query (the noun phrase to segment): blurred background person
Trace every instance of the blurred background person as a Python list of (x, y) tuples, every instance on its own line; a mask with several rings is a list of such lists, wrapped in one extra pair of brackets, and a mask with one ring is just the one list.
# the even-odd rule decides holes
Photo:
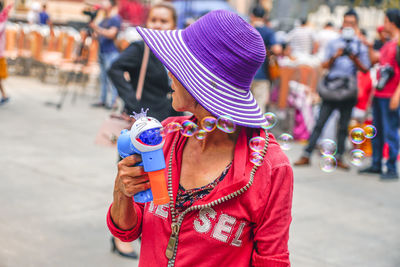
[[(335, 155), (338, 167), (347, 170), (351, 168), (343, 161), (342, 157), (345, 151), (345, 143), (348, 133), (348, 127), (351, 117), (353, 107), (356, 103), (357, 95), (357, 85), (356, 76), (358, 70), (367, 72), (370, 65), (367, 48), (356, 35), (358, 31), (358, 15), (354, 10), (350, 10), (344, 14), (342, 34), (341, 37), (330, 42), (327, 48), (325, 61), (321, 65), (329, 71), (320, 84), (330, 88), (332, 93), (331, 98), (321, 95), (321, 88), (319, 88), (322, 101), (318, 119), (306, 146), (300, 159), (293, 164), (296, 166), (310, 165), (310, 158), (325, 125), (328, 119), (334, 110), (339, 110), (340, 114), (339, 126), (337, 134), (337, 154)], [(348, 95), (339, 96), (339, 90), (349, 91)]]
[[(151, 51), (150, 52), (143, 89), (143, 93), (140, 100), (136, 99), (136, 90), (138, 82), (144, 54), (144, 41), (132, 42), (121, 54), (118, 59), (114, 62), (108, 72), (109, 77), (116, 87), (121, 98), (125, 104), (124, 110), (126, 114), (139, 113), (142, 108), (149, 108), (148, 115), (161, 121), (171, 116), (181, 115), (173, 110), (171, 100), (168, 96), (171, 91), (167, 70)], [(176, 11), (171, 3), (162, 2), (153, 6), (150, 10), (146, 25), (147, 28), (158, 30), (172, 30), (176, 28)], [(130, 244), (121, 241), (117, 238), (112, 237), (112, 242), (113, 250), (121, 255), (126, 257), (137, 258), (137, 255)], [(126, 73), (128, 73), (129, 80), (127, 80)]]
[(32, 2), (29, 7), (29, 10), (27, 14), (27, 22), (30, 24), (38, 24), (39, 22), (39, 15), (41, 8), (41, 6), (39, 2)]
[[(370, 59), (374, 63), (379, 62), (380, 68), (378, 72), (378, 84), (376, 88), (372, 105), (373, 107), (373, 124), (377, 130), (377, 135), (372, 141), (372, 146), (373, 150), (372, 157), (372, 166), (359, 171), (363, 173), (380, 174), (381, 179), (386, 180), (398, 179), (398, 175), (396, 163), (399, 150), (399, 136), (398, 131), (399, 125), (399, 112), (400, 90), (399, 86), (400, 78), (400, 70), (399, 63), (396, 59), (396, 55), (398, 51), (398, 41), (400, 34), (400, 11), (397, 9), (390, 9), (386, 11), (384, 23), (384, 29), (391, 35), (391, 40), (386, 42), (378, 52), (373, 49), (373, 45), (369, 44)], [(389, 147), (389, 157), (386, 163), (387, 170), (384, 174), (382, 170), (383, 148), (386, 142)]]
[(272, 55), (280, 55), (282, 51), (281, 45), (277, 44), (275, 37), (275, 33), (272, 29), (267, 26), (265, 22), (266, 18), (266, 13), (263, 7), (258, 5), (253, 8), (250, 18), (251, 25), (259, 32), (263, 39), (266, 48), (267, 54), (265, 61), (257, 72), (255, 76), (251, 86), (251, 90), (257, 102), (261, 109), (262, 113), (266, 113), (266, 106), (269, 102), (269, 97), (271, 85), (270, 75), (269, 70), (269, 60)]
[[(156, 58), (154, 54), (150, 52), (145, 77), (141, 99), (136, 99), (136, 91), (138, 84), (140, 72), (144, 55), (144, 41), (132, 42), (121, 54), (117, 60), (112, 65), (108, 72), (110, 78), (116, 87), (121, 98), (125, 103), (125, 111), (128, 115), (134, 112), (140, 113), (141, 108), (149, 108), (148, 115), (161, 121), (170, 116), (174, 116), (179, 115), (172, 108), (170, 94), (171, 90), (167, 70), (161, 62)], [(163, 2), (153, 6), (150, 10), (146, 25), (147, 28), (158, 30), (171, 30), (176, 28), (176, 12), (172, 4)], [(126, 73), (128, 73), (129, 80), (127, 80)]]
[(44, 4), (42, 5), (42, 9), (40, 13), (39, 14), (39, 24), (42, 25), (50, 25), (51, 23), (50, 17), (48, 13), (47, 12), (47, 6), (48, 5)]
[(329, 23), (326, 23), (323, 29), (319, 31), (316, 35), (316, 41), (318, 45), (318, 51), (317, 53), (318, 57), (322, 60), (325, 58), (325, 54), (324, 54), (329, 43), (334, 40), (338, 38), (339, 38), (339, 34), (331, 22), (327, 22)]
[(316, 46), (317, 44), (315, 38), (315, 33), (313, 29), (307, 25), (307, 19), (303, 17), (300, 21), (300, 25), (296, 27), (291, 31), (289, 32), (288, 37), (288, 41), (292, 49), (292, 53), (296, 56), (308, 56), (313, 54), (317, 50)]
[[(98, 26), (92, 21), (89, 26), (93, 29), (94, 34), (97, 38), (99, 43), (99, 56), (98, 56), (100, 68), (101, 94), (99, 102), (92, 104), (93, 107), (104, 107), (108, 109), (116, 108), (116, 102), (118, 95), (117, 90), (110, 81), (107, 74), (107, 71), (115, 60), (119, 57), (119, 52), (114, 43), (120, 30), (122, 21), (118, 14), (114, 15), (113, 12), (116, 5), (115, 0), (104, 0), (101, 7), (105, 16)], [(107, 103), (107, 96), (109, 90), (111, 93), (111, 101)]]
[(390, 40), (390, 34), (386, 31), (384, 26), (383, 25), (378, 27), (377, 28), (376, 33), (377, 31), (377, 36), (378, 38), (374, 41), (373, 48), (375, 50), (380, 50), (386, 42)]
[(9, 98), (4, 89), (2, 81), (8, 77), (7, 64), (7, 60), (4, 55), (6, 42), (6, 25), (8, 18), (8, 13), (12, 7), (13, 5), (11, 4), (4, 8), (4, 3), (0, 1), (0, 95), (1, 93), (0, 105), (1, 105), (9, 101)]

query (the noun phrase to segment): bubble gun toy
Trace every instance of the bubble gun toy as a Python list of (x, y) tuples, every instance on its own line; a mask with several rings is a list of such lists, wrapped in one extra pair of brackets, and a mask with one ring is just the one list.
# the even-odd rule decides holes
[(140, 192), (134, 195), (134, 202), (143, 203), (152, 201), (156, 205), (161, 205), (169, 202), (169, 198), (165, 179), (164, 170), (166, 168), (163, 150), (164, 140), (162, 136), (162, 126), (160, 122), (154, 118), (150, 117), (142, 110), (142, 113), (136, 114), (133, 116), (136, 120), (130, 130), (122, 130), (117, 142), (118, 151), (121, 157), (124, 158), (136, 154), (140, 154), (142, 158), (142, 162), (134, 166), (144, 166), (144, 171), (148, 173), (151, 189)]

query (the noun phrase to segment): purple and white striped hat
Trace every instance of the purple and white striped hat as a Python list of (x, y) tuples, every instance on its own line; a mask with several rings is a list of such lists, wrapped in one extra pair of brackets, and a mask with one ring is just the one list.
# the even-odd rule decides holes
[(258, 69), (264, 61), (266, 52), (263, 40), (257, 31), (235, 13), (223, 10), (217, 10), (209, 13), (184, 30), (178, 30), (160, 31), (137, 27), (138, 32), (155, 55), (181, 83), (186, 89), (199, 103), (203, 107), (216, 117), (229, 114), (237, 125), (257, 128), (265, 124), (266, 120), (250, 91), (250, 85)]

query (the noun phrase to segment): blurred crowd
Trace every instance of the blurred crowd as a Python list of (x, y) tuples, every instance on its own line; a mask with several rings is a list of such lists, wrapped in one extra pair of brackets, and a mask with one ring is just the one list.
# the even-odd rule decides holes
[[(351, 168), (345, 161), (346, 145), (360, 149), (367, 155), (372, 155), (372, 164), (359, 172), (377, 174), (384, 180), (399, 179), (396, 165), (399, 147), (398, 130), (399, 126), (400, 78), (400, 56), (398, 40), (400, 29), (400, 11), (393, 9), (386, 11), (385, 21), (376, 27), (376, 38), (372, 43), (358, 24), (358, 14), (351, 8), (344, 14), (342, 28), (335, 28), (333, 22), (326, 23), (323, 29), (316, 30), (303, 17), (290, 32), (274, 31), (269, 22), (267, 12), (260, 6), (254, 6), (249, 17), (250, 23), (256, 28), (262, 37), (268, 52), (266, 60), (255, 76), (251, 90), (263, 113), (274, 112), (283, 122), (272, 131), (291, 133), (296, 140), (308, 141), (302, 155), (293, 165), (302, 166), (311, 164), (311, 155), (315, 148), (324, 146), (323, 140), (335, 140), (337, 148), (333, 154), (338, 167), (347, 170)], [(17, 26), (9, 24), (10, 35), (6, 34), (7, 16), (10, 7), (5, 7), (0, 15), (0, 80), (7, 78), (7, 64), (40, 66), (44, 76), (52, 69), (75, 75), (66, 77), (66, 82), (96, 73), (100, 79), (100, 98), (91, 106), (98, 108), (117, 110), (121, 119), (129, 120), (129, 114), (140, 111), (142, 107), (149, 108), (149, 115), (160, 120), (178, 115), (171, 107), (170, 82), (167, 69), (163, 65), (133, 33), (123, 27), (123, 18), (136, 25), (144, 21), (146, 27), (158, 30), (172, 30), (177, 28), (177, 14), (172, 3), (161, 3), (147, 9), (141, 5), (132, 6), (126, 1), (120, 1), (119, 6), (113, 0), (104, 0), (88, 9), (85, 14), (91, 18), (86, 26), (77, 31), (54, 27), (45, 5), (34, 5), (27, 15), (28, 24), (46, 26), (45, 45), (37, 48), (43, 28), (24, 28), (20, 31), (15, 30)], [(351, 130), (356, 127), (361, 128), (367, 125), (374, 125), (376, 136), (361, 143), (349, 142)], [(132, 247), (112, 238), (113, 250), (124, 256), (138, 258)], [(38, 29), (39, 35), (33, 35), (36, 45), (25, 48), (26, 41), (17, 41)], [(1, 100), (0, 105), (7, 103), (10, 98), (0, 83)], [(10, 44), (13, 36), (12, 29), (16, 31), (15, 50)], [(60, 40), (64, 31), (73, 37)], [(28, 57), (21, 52), (25, 50), (31, 51)], [(122, 99), (123, 105), (118, 106), (118, 99)], [(98, 19), (97, 11), (103, 13)], [(142, 16), (132, 16), (133, 12)], [(387, 159), (385, 168), (382, 162)], [(5, 41), (7, 35), (8, 46)], [(69, 39), (72, 43), (69, 48)]]
[[(266, 60), (255, 76), (251, 90), (263, 113), (269, 111), (275, 114), (281, 122), (272, 130), (275, 134), (288, 133), (296, 140), (309, 142), (299, 161), (295, 165), (310, 165), (310, 156), (315, 147), (320, 147), (323, 140), (335, 140), (337, 144), (336, 164), (339, 168), (350, 169), (344, 159), (346, 147), (361, 148), (367, 157), (372, 155), (376, 162), (381, 161), (381, 157), (376, 156), (376, 150), (382, 150), (391, 163), (397, 156), (398, 137), (393, 117), (398, 105), (397, 80), (397, 66), (398, 10), (388, 10), (384, 21), (376, 27), (376, 36), (367, 36), (366, 31), (359, 27), (359, 17), (355, 10), (350, 9), (344, 14), (342, 27), (336, 29), (337, 21), (327, 22), (321, 30), (308, 23), (307, 18), (299, 19), (290, 31), (275, 31), (269, 20), (269, 14), (261, 5), (252, 8), (247, 18), (263, 38), (267, 51)], [(156, 29), (172, 30), (178, 27), (179, 15), (172, 3), (167, 2), (151, 7), (136, 1), (118, 1), (108, 0), (87, 6), (82, 15), (89, 21), (80, 28), (54, 26), (46, 5), (33, 2), (27, 15), (27, 24), (7, 22), (8, 7), (2, 11), (4, 30), (2, 34), (2, 80), (7, 77), (7, 63), (16, 74), (36, 74), (44, 81), (48, 78), (60, 77), (63, 84), (78, 82), (84, 88), (89, 82), (99, 76), (100, 98), (91, 106), (120, 111), (121, 117), (128, 118), (127, 114), (140, 111), (143, 106), (150, 108), (150, 114), (160, 120), (177, 113), (171, 108), (170, 83), (166, 69), (144, 46), (134, 28), (126, 25), (140, 25)], [(350, 143), (349, 130), (367, 125), (374, 125), (378, 134), (376, 140), (367, 140), (361, 144)], [(4, 88), (0, 86), (2, 97), (0, 103), (8, 103), (9, 97)], [(397, 177), (397, 169), (391, 164), (388, 168), (392, 177)], [(374, 171), (382, 172), (381, 163), (375, 163)], [(196, 19), (185, 20), (185, 27), (190, 26)], [(388, 102), (384, 111), (380, 110), (384, 100)], [(383, 122), (392, 122), (388, 129)], [(63, 96), (69, 92), (64, 90)], [(63, 97), (58, 106), (62, 105)]]

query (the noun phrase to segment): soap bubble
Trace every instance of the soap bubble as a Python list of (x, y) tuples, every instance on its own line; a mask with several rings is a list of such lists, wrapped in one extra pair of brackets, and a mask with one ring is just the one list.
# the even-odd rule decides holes
[(200, 124), (203, 129), (207, 132), (212, 132), (217, 127), (216, 122), (217, 124), (217, 119), (215, 117), (207, 116), (208, 117), (204, 117), (201, 121), (201, 124)]
[(278, 142), (280, 145), (282, 150), (290, 150), (293, 141), (293, 137), (290, 134), (286, 133), (282, 133), (278, 138)]
[(271, 112), (268, 112), (264, 114), (264, 118), (265, 117), (267, 121), (266, 124), (262, 125), (261, 127), (264, 129), (268, 130), (273, 128), (276, 124), (278, 120), (276, 115), (275, 114)]
[(324, 139), (320, 144), (320, 151), (322, 155), (335, 155), (337, 151), (337, 146), (335, 142), (333, 140), (329, 139)]
[(259, 136), (255, 137), (254, 137), (249, 140), (249, 145), (250, 149), (256, 152), (260, 152), (264, 149), (265, 143), (265, 139)]
[(161, 135), (164, 140), (166, 136), (166, 132), (165, 128), (160, 128), (159, 131), (160, 136)]
[(263, 158), (260, 153), (256, 152), (252, 152), (250, 155), (249, 159), (251, 163), (252, 163), (257, 166), (261, 166), (263, 163)]
[(195, 135), (196, 139), (201, 140), (205, 139), (207, 132), (205, 130), (201, 129), (199, 130), (195, 133)]
[(222, 131), (227, 133), (231, 133), (235, 132), (236, 126), (233, 120), (230, 116), (224, 115), (222, 116), (220, 116), (217, 121), (217, 127)]
[(364, 134), (365, 138), (370, 139), (374, 138), (376, 136), (377, 132), (377, 130), (375, 126), (371, 125), (368, 125), (364, 127)]
[(320, 166), (321, 170), (328, 173), (332, 172), (336, 169), (337, 165), (337, 162), (335, 157), (331, 155), (324, 155), (323, 157), (322, 155), (320, 162)]
[(185, 120), (182, 124), (181, 134), (186, 137), (191, 137), (196, 133), (198, 129), (198, 125), (191, 121), (187, 120)]
[(362, 165), (365, 158), (365, 152), (363, 150), (357, 149), (355, 149), (350, 152), (351, 163), (355, 166), (359, 166), (358, 167)]
[(168, 124), (167, 124), (164, 129), (164, 134), (169, 134), (175, 132), (180, 131), (182, 127), (180, 123), (176, 122), (172, 122)]
[(353, 128), (350, 133), (350, 137), (352, 142), (355, 144), (362, 144), (365, 140), (365, 133), (363, 129), (358, 127), (357, 128)]

